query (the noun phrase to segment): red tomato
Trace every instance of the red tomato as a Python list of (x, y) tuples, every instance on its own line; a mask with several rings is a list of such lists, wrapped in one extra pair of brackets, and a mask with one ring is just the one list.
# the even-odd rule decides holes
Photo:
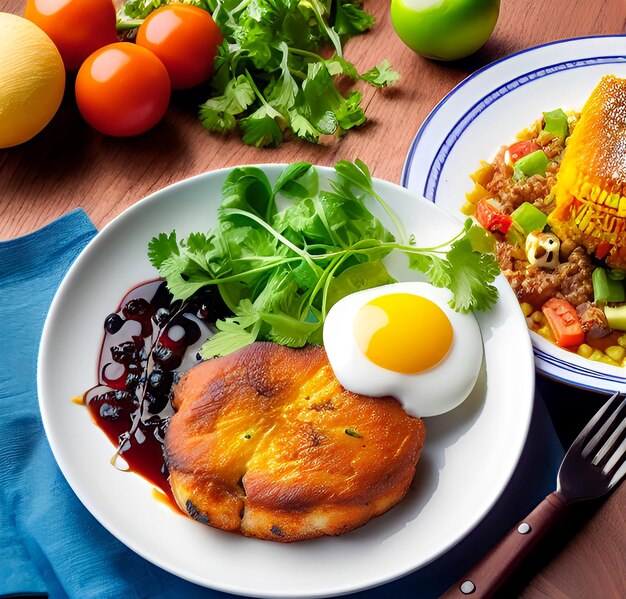
[(584, 343), (584, 333), (582, 329), (581, 323), (575, 308), (567, 300), (559, 298), (551, 298), (542, 307), (542, 311), (555, 338), (557, 345), (564, 347), (574, 347)]
[(78, 107), (84, 119), (94, 128), (104, 134), (115, 136), (130, 136), (142, 133), (154, 126), (164, 115), (168, 106), (171, 90), (167, 71), (159, 59), (147, 49), (128, 42), (119, 42), (102, 48), (94, 53), (83, 63), (76, 77), (75, 92)]
[(595, 249), (594, 253), (596, 257), (601, 260), (607, 256), (613, 246), (612, 244), (606, 241), (602, 240), (598, 244)]
[(168, 70), (173, 89), (188, 89), (201, 83), (212, 75), (214, 58), (217, 54), (217, 48), (222, 42), (223, 38), (220, 30), (209, 13), (195, 6), (180, 4), (171, 4), (155, 10), (146, 18), (137, 31), (136, 43), (152, 51), (163, 63)]
[(24, 17), (38, 25), (51, 38), (62, 56), (66, 69), (70, 71), (77, 70), (85, 59), (96, 50), (106, 45), (117, 41), (116, 30), (116, 12), (112, 0), (27, 0)]
[(511, 164), (513, 164), (518, 160), (524, 156), (540, 149), (541, 149), (539, 145), (533, 141), (527, 140), (529, 141), (523, 141), (517, 142), (508, 147), (507, 150), (509, 154)]
[(500, 210), (485, 199), (481, 199), (476, 206), (476, 218), (481, 226), (490, 232), (498, 231), (505, 235), (512, 224), (512, 217)]

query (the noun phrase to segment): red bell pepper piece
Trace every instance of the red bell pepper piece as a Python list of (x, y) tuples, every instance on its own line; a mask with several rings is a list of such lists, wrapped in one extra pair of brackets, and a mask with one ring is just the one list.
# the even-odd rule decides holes
[(527, 141), (520, 141), (513, 144), (507, 148), (508, 153), (510, 158), (511, 164), (514, 164), (516, 161), (525, 156), (542, 148), (536, 143), (533, 141), (529, 140)]
[(477, 203), (475, 216), (481, 226), (491, 232), (499, 231), (503, 234), (506, 234), (512, 223), (512, 217), (499, 209), (487, 200), (483, 199)]
[(554, 336), (557, 345), (568, 348), (578, 346), (584, 342), (584, 333), (582, 329), (581, 323), (575, 308), (567, 300), (559, 298), (551, 298), (542, 307), (542, 311)]
[(595, 249), (594, 255), (600, 260), (607, 256), (612, 247), (612, 244), (606, 241), (602, 240), (598, 244)]

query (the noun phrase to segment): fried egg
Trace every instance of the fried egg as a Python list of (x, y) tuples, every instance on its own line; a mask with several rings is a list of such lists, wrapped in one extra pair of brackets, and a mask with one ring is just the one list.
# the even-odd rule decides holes
[(479, 375), (483, 354), (482, 338), (478, 324), (473, 314), (456, 312), (447, 304), (452, 296), (451, 291), (420, 282), (404, 282), (365, 290), (346, 296), (333, 306), (326, 317), (323, 333), (324, 345), (335, 376), (344, 388), (355, 393), (376, 397), (392, 396), (399, 400), (408, 413), (417, 417), (434, 416), (451, 410), (457, 406), (469, 395)]

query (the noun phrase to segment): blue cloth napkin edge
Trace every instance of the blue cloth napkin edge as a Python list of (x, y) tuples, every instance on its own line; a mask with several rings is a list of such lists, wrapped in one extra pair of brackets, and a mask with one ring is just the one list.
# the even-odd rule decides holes
[(76, 208), (51, 221), (39, 228), (33, 231), (17, 237), (0, 241), (0, 252), (12, 251), (25, 244), (30, 244), (34, 239), (48, 235), (60, 233), (66, 227), (72, 224), (71, 221), (76, 220), (77, 225), (81, 223), (96, 231), (95, 226), (85, 211), (81, 208)]

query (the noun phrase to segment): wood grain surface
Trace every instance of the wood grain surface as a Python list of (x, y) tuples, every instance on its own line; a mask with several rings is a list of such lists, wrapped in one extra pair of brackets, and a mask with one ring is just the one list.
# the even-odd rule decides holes
[[(439, 100), (471, 72), (495, 60), (531, 46), (560, 39), (599, 34), (617, 34), (626, 32), (626, 0), (502, 0), (499, 22), (488, 44), (470, 59), (448, 64), (434, 63), (416, 55), (399, 41), (390, 25), (388, 0), (365, 0), (366, 8), (377, 15), (375, 30), (348, 43), (344, 53), (363, 71), (387, 57), (403, 77), (393, 89), (379, 91), (357, 85), (363, 90), (368, 124), (342, 138), (316, 146), (295, 139), (276, 149), (263, 150), (246, 146), (236, 137), (218, 137), (203, 129), (196, 117), (196, 107), (207, 96), (201, 92), (175, 95), (165, 118), (154, 130), (133, 139), (106, 138), (91, 130), (80, 118), (73, 99), (73, 86), (70, 80), (62, 106), (50, 125), (30, 142), (8, 150), (0, 150), (0, 239), (9, 239), (32, 231), (72, 209), (83, 207), (99, 228), (142, 197), (173, 182), (212, 169), (233, 165), (302, 160), (329, 166), (339, 159), (361, 157), (370, 167), (374, 175), (398, 183), (406, 153), (421, 123)], [(503, 596), (526, 598), (614, 598), (626, 596), (626, 484), (603, 503), (581, 509), (561, 532), (536, 555)], [(22, 14), (25, 0), (0, 0), (0, 11)], [(567, 401), (572, 391), (559, 385), (547, 384), (548, 392)]]
[[(73, 89), (70, 83), (61, 109), (48, 127), (31, 141), (16, 148), (0, 151), (0, 239), (10, 238), (34, 230), (73, 208), (83, 207), (98, 227), (147, 194), (175, 181), (212, 169), (241, 164), (303, 160), (330, 166), (339, 159), (360, 157), (368, 164), (375, 175), (398, 183), (406, 153), (417, 130), (429, 112), (444, 95), (475, 69), (526, 47), (559, 39), (596, 34), (621, 33), (625, 28), (626, 4), (624, 0), (571, 0), (566, 3), (554, 0), (502, 0), (501, 14), (493, 35), (484, 48), (471, 58), (451, 64), (436, 63), (419, 57), (401, 43), (391, 27), (388, 1), (366, 0), (367, 8), (377, 16), (374, 31), (348, 42), (345, 53), (361, 70), (370, 67), (387, 57), (402, 75), (402, 81), (392, 89), (378, 91), (361, 84), (369, 122), (358, 130), (349, 132), (344, 138), (317, 146), (296, 139), (276, 149), (259, 149), (246, 146), (236, 137), (221, 138), (206, 131), (196, 119), (196, 106), (206, 97), (201, 94), (176, 94), (163, 122), (147, 134), (131, 139), (106, 138), (92, 131), (80, 118), (73, 99)], [(0, 0), (0, 11), (22, 13), (25, 0)]]

